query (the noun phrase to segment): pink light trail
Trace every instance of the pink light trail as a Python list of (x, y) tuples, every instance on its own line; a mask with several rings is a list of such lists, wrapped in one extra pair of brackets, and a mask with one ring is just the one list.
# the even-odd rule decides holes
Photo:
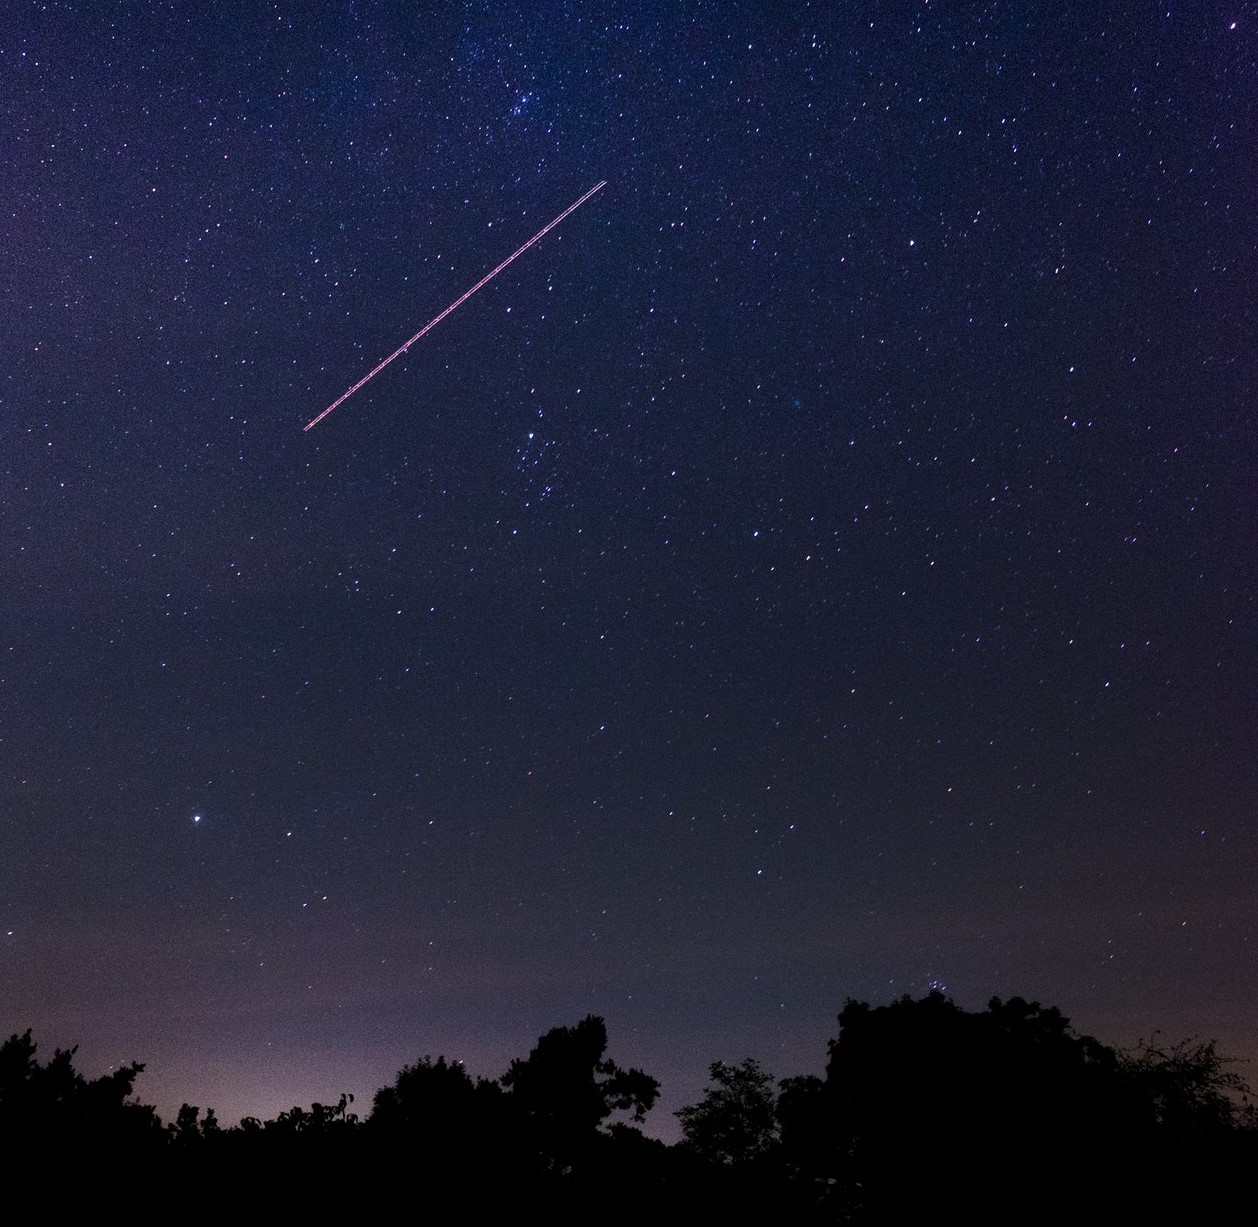
[(549, 232), (605, 186), (607, 181), (603, 180), (597, 183), (473, 286), (461, 295), (391, 354), (380, 362), (369, 372), (303, 427), (303, 431), (309, 431), (420, 339)]

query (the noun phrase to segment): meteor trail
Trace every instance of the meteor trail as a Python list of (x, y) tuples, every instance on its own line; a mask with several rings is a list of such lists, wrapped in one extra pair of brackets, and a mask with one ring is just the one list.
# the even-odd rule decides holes
[(597, 183), (479, 281), (455, 300), (395, 351), (376, 365), (373, 369), (303, 427), (303, 431), (309, 431), (433, 328), (567, 217), (604, 187), (607, 181), (603, 180)]

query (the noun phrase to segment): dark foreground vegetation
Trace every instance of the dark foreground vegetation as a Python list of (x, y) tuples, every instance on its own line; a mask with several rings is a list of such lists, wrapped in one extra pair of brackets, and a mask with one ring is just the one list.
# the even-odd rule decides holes
[(1208, 1042), (1120, 1052), (1074, 1032), (1059, 1011), (1015, 998), (971, 1013), (936, 994), (879, 1007), (847, 1002), (823, 1077), (790, 1077), (778, 1083), (753, 1060), (713, 1064), (703, 1100), (678, 1112), (685, 1140), (669, 1148), (636, 1128), (658, 1096), (656, 1079), (608, 1059), (605, 1024), (597, 1016), (547, 1033), (497, 1081), (472, 1078), (460, 1064), (427, 1057), (403, 1069), (361, 1117), (350, 1098), (224, 1129), (213, 1115), (186, 1104), (170, 1124), (132, 1097), (138, 1063), (90, 1081), (75, 1070), (68, 1050), (41, 1064), (29, 1031), (0, 1046), (0, 1144), (12, 1192), (21, 1185), (47, 1207), (79, 1200), (188, 1215), (250, 1212), (352, 1213), (368, 1219), (403, 1208), (410, 1219), (530, 1212), (616, 1221), (656, 1213), (773, 1215), (777, 1221), (899, 1222), (931, 1215), (976, 1222), (1202, 1221), (1246, 1193), (1258, 1158), (1258, 1127), (1245, 1083)]

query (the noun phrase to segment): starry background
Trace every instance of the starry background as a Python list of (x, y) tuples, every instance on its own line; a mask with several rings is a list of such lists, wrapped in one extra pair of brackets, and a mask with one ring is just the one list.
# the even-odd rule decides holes
[[(426, 1051), (494, 1077), (542, 1031), (594, 1011), (608, 1019), (612, 1055), (663, 1080), (652, 1131), (675, 1137), (670, 1110), (698, 1097), (709, 1061), (755, 1055), (776, 1075), (819, 1071), (844, 998), (883, 1000), (940, 986), (969, 1008), (1015, 993), (1053, 1004), (1108, 1043), (1196, 1035), (1257, 1058), (1254, 439), (1258, 66), (1254, 5), (958, 3), (360, 3), (11, 5), (0, 34), (0, 287), (0, 1031), (33, 1029), (43, 1051), (77, 1042), (81, 1069), (145, 1060), (139, 1094), (168, 1115), (185, 1099), (234, 1118), (375, 1089)], [(567, 205), (604, 177), (607, 187), (313, 431), (306, 421)]]

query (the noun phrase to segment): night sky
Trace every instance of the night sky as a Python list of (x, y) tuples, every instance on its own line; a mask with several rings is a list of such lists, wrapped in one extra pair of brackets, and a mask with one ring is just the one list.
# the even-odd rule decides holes
[[(234, 1119), (375, 1089), (426, 1052), (496, 1077), (548, 1027), (604, 1015), (613, 1057), (663, 1081), (651, 1132), (676, 1137), (670, 1111), (699, 1097), (710, 1061), (755, 1055), (775, 1076), (820, 1071), (845, 997), (879, 1002), (940, 987), (969, 1009), (1014, 993), (1054, 1005), (1106, 1043), (1197, 1036), (1258, 1058), (1258, 552), (1255, 548), (1258, 55), (1255, 5), (992, 3), (84, 3), (7, 5), (0, 37), (0, 1033), (32, 1029), (44, 1055), (77, 1042), (81, 1070), (146, 1061), (137, 1093), (169, 1117), (184, 1099)], [(311, 432), (304, 424), (565, 207), (603, 178), (608, 185)]]

